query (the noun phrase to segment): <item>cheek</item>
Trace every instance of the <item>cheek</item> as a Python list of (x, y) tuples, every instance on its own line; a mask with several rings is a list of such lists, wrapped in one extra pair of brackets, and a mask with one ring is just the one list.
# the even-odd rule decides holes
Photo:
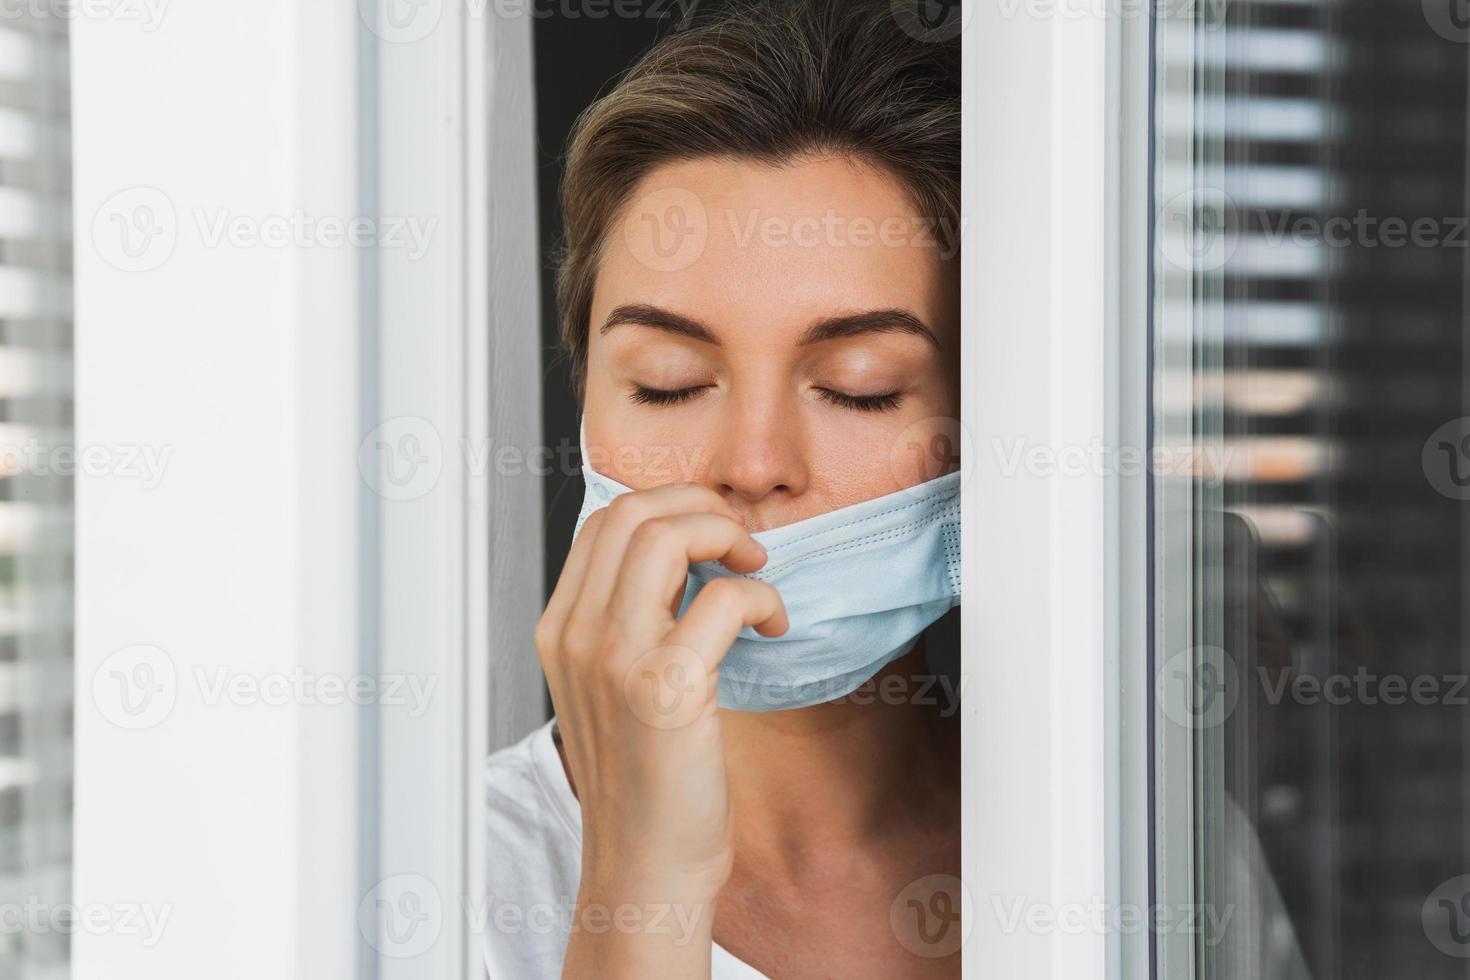
[(671, 413), (665, 421), (645, 408), (641, 409), (616, 396), (604, 398), (594, 392), (594, 386), (589, 384), (585, 412), (587, 455), (585, 462), (594, 470), (635, 490), (642, 490), (670, 483), (703, 482), (710, 463), (705, 448), (709, 443), (709, 436), (686, 418), (680, 425)]
[(710, 464), (705, 448), (716, 435), (708, 431), (710, 419), (687, 406), (671, 411), (636, 404), (630, 399), (628, 386), (614, 371), (608, 343), (601, 337), (592, 337), (589, 352), (589, 364), (583, 408), (587, 451), (585, 462), (590, 468), (637, 491), (676, 482), (702, 482)]
[(824, 427), (820, 421), (814, 422), (820, 434), (813, 442), (811, 457), (813, 480), (812, 488), (821, 499), (821, 510), (826, 511), (887, 495), (926, 482), (948, 471), (932, 455), (935, 435), (956, 423), (943, 417), (927, 418), (907, 413), (902, 417), (881, 420), (861, 415), (854, 418), (833, 417)]
[(904, 428), (903, 420), (823, 409), (810, 420), (811, 432), (810, 446), (811, 500), (807, 507), (819, 513), (885, 496), (920, 481), (910, 479), (910, 468), (902, 456), (894, 453), (895, 441)]
[(933, 480), (959, 469), (961, 453), (971, 451), (959, 420), (949, 415), (931, 415), (912, 422), (894, 441), (890, 454), (890, 466), (898, 474), (904, 488)]

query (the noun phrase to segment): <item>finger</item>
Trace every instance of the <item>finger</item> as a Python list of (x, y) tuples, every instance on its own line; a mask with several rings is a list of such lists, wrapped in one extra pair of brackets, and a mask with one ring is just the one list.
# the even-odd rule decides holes
[(661, 633), (666, 632), (682, 598), (690, 564), (718, 559), (736, 573), (752, 572), (766, 564), (766, 551), (742, 526), (719, 514), (697, 513), (650, 518), (638, 526), (628, 543), (608, 607), (613, 617), (640, 632), (656, 628)]
[(712, 668), (722, 660), (742, 628), (752, 627), (763, 636), (779, 636), (787, 630), (789, 623), (783, 601), (775, 588), (764, 581), (739, 578), (719, 578), (705, 584), (668, 637), (667, 643), (692, 648), (701, 654)]
[(705, 513), (720, 514), (739, 519), (737, 512), (714, 491), (696, 484), (669, 484), (619, 496), (607, 507), (591, 552), (572, 615), (586, 615), (600, 619), (606, 611), (628, 543), (638, 526), (648, 520), (680, 513)]

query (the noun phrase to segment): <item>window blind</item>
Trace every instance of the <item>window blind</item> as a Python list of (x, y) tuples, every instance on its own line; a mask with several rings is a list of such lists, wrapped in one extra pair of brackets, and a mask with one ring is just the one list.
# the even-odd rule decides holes
[(67, 977), (70, 935), (76, 917), (71, 908), (73, 726), (72, 583), (72, 478), (78, 458), (72, 435), (72, 238), (67, 19), (13, 6), (0, 21), (0, 451), (0, 746), (0, 976), (29, 979)]

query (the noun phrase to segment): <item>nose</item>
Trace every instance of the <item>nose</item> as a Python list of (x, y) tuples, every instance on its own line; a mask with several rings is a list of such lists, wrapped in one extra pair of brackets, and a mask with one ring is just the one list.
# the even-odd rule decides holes
[(803, 434), (795, 413), (776, 403), (753, 404), (748, 401), (733, 400), (722, 414), (718, 430), (711, 441), (713, 448), (707, 478), (712, 487), (746, 515), (755, 517), (759, 526), (775, 526), (760, 518), (768, 509), (773, 517), (794, 497), (806, 492), (809, 476)]

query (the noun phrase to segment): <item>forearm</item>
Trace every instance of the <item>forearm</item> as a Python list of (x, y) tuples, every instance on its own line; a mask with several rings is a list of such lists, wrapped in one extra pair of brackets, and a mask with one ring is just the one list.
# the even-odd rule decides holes
[(711, 973), (714, 897), (703, 893), (674, 896), (666, 889), (654, 889), (615, 881), (599, 882), (584, 878), (577, 899), (563, 970), (564, 980), (587, 980), (591, 978), (614, 980), (643, 980), (648, 977), (707, 979)]

